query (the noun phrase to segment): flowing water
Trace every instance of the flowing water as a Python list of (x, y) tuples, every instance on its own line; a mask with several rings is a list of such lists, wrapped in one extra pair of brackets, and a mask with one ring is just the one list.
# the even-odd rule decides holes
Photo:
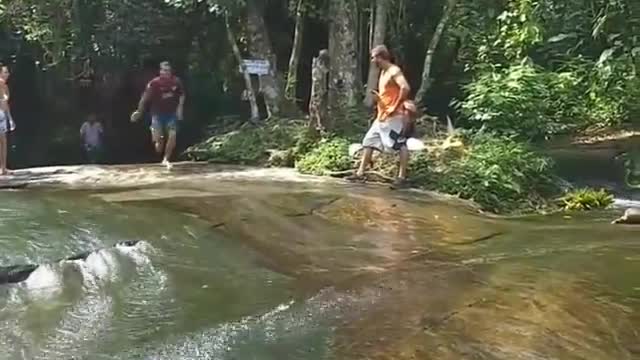
[[(311, 184), (222, 178), (213, 182), (102, 191), (6, 191), (0, 193), (0, 265), (40, 264), (23, 283), (0, 285), (0, 359), (505, 359), (640, 359), (640, 232), (631, 226), (613, 226), (608, 223), (620, 210), (568, 216), (560, 215), (506, 219), (479, 215), (466, 205), (420, 193), (394, 193), (382, 188), (333, 184)], [(59, 260), (91, 250), (86, 260)], [(127, 240), (140, 241), (133, 246), (116, 245)]]

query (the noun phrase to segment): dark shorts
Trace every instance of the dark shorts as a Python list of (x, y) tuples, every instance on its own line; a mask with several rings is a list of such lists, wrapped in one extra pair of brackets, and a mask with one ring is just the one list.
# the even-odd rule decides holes
[(151, 129), (153, 130), (162, 133), (165, 131), (170, 132), (172, 131), (177, 132), (177, 122), (178, 122), (176, 114), (152, 114)]
[(103, 148), (101, 144), (94, 146), (86, 144), (85, 143), (85, 148), (87, 159), (90, 163), (94, 164), (99, 163), (102, 161), (103, 155)]

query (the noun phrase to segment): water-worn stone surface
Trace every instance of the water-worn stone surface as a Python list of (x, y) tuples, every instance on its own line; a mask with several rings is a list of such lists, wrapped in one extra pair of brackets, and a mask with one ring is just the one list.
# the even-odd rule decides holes
[(148, 206), (171, 209), (204, 220), (215, 233), (256, 250), (260, 264), (296, 280), (296, 287), (307, 297), (329, 288), (364, 300), (331, 321), (332, 334), (328, 359), (640, 359), (640, 277), (640, 240), (637, 230), (610, 225), (611, 211), (565, 217), (561, 214), (508, 220), (480, 215), (472, 204), (431, 193), (396, 192), (380, 187), (348, 184), (332, 179), (299, 176), (289, 170), (269, 169), (214, 168), (207, 165), (183, 164), (169, 174), (155, 166), (46, 170), (40, 170), (38, 179), (19, 174), (12, 179), (40, 186), (44, 184), (91, 190), (91, 198), (134, 208)]

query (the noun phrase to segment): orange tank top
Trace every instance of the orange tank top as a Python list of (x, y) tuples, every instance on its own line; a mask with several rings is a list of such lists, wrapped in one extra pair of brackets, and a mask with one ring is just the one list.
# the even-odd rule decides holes
[(380, 121), (384, 121), (395, 113), (396, 113), (400, 104), (400, 98), (401, 94), (400, 87), (393, 79), (393, 70), (397, 71), (400, 69), (394, 69), (386, 73), (382, 73), (379, 82), (379, 90), (377, 108), (377, 115), (376, 120)]

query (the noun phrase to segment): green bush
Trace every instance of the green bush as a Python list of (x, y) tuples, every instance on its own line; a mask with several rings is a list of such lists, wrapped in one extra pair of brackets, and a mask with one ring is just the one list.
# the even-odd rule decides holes
[[(559, 180), (552, 173), (552, 160), (532, 151), (527, 145), (510, 138), (489, 133), (472, 133), (467, 131), (460, 137), (428, 141), (427, 150), (411, 154), (408, 172), (408, 179), (412, 186), (458, 196), (465, 199), (473, 200), (486, 210), (496, 212), (527, 211), (535, 210), (546, 206), (550, 198), (560, 192)], [(396, 175), (398, 160), (397, 155), (378, 155), (374, 160), (374, 170), (390, 178)]]
[(464, 87), (468, 97), (457, 104), (462, 114), (472, 126), (485, 128), (491, 131), (510, 136), (515, 136), (525, 139), (538, 139), (569, 130), (575, 122), (575, 110), (581, 107), (563, 105), (568, 99), (577, 100), (582, 98), (575, 94), (580, 80), (571, 73), (551, 73), (530, 65), (524, 64), (509, 67), (503, 70), (491, 71), (485, 71), (477, 76), (476, 80)]
[(212, 135), (204, 141), (188, 148), (183, 155), (192, 160), (253, 165), (267, 164), (271, 154), (275, 151), (284, 151), (293, 148), (305, 138), (307, 130), (306, 122), (302, 121), (280, 120), (270, 121), (259, 126), (250, 125), (236, 126), (235, 130), (229, 130), (227, 125), (222, 133)]
[(599, 63), (583, 71), (585, 81), (587, 106), (585, 107), (584, 116), (588, 124), (599, 127), (616, 126), (635, 117), (640, 109), (638, 103), (638, 97), (640, 97), (640, 79), (636, 76), (635, 66), (624, 58), (618, 58)]
[(296, 163), (296, 169), (303, 174), (322, 175), (326, 174), (327, 172), (348, 170), (352, 167), (353, 163), (348, 153), (348, 148), (350, 143), (347, 139), (341, 138), (334, 138), (332, 139), (325, 139), (320, 141), (313, 150), (301, 157)]
[(630, 119), (639, 109), (637, 99), (640, 95), (640, 81), (635, 75), (629, 63), (624, 59), (614, 59), (604, 63), (577, 60), (571, 63), (566, 64), (559, 71), (551, 71), (527, 64), (511, 66), (501, 70), (486, 68), (479, 73), (474, 81), (464, 87), (467, 97), (456, 103), (464, 118), (475, 128), (483, 127), (494, 132), (527, 140), (545, 139), (557, 134), (592, 127), (616, 126)]
[(607, 191), (603, 189), (596, 190), (588, 188), (580, 189), (569, 192), (563, 196), (560, 200), (561, 205), (564, 210), (571, 211), (577, 210), (582, 211), (606, 208), (614, 203), (614, 196)]
[[(536, 208), (544, 204), (545, 198), (559, 190), (555, 179), (551, 174), (552, 164), (551, 160), (535, 153), (525, 145), (509, 138), (486, 134), (474, 136), (465, 154), (459, 158), (450, 162), (441, 168), (434, 186), (437, 190), (475, 201), (487, 210), (498, 212), (515, 210)], [(428, 174), (425, 170), (422, 177), (428, 178)]]

